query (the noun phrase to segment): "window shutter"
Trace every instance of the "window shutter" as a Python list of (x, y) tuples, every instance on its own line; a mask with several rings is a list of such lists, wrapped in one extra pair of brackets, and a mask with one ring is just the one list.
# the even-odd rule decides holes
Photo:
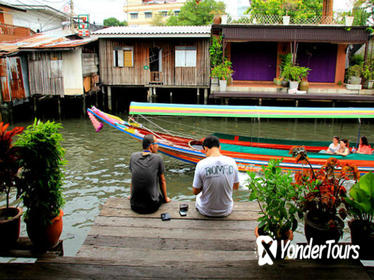
[(124, 66), (127, 67), (131, 67), (135, 66), (133, 64), (133, 50), (124, 50)]
[(124, 62), (124, 59), (123, 50), (119, 50), (117, 51), (118, 53), (118, 67), (123, 67), (124, 65), (123, 66)]

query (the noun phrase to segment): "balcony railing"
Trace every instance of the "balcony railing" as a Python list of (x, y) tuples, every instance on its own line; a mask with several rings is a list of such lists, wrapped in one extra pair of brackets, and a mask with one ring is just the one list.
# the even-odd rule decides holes
[(303, 25), (352, 25), (352, 22), (349, 22), (349, 18), (341, 16), (335, 16), (329, 17), (325, 16), (321, 16), (309, 18), (298, 18), (288, 17), (288, 19), (278, 15), (262, 15), (257, 14), (253, 15), (247, 15), (240, 17), (227, 17), (227, 24), (250, 24), (257, 25), (280, 25), (284, 24)]

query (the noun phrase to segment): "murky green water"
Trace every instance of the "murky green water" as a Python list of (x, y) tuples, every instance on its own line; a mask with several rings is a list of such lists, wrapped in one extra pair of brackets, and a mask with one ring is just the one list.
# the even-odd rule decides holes
[[(131, 153), (140, 150), (141, 145), (124, 134), (108, 126), (98, 133), (94, 131), (89, 119), (70, 119), (62, 121), (64, 128), (62, 132), (65, 140), (63, 145), (66, 149), (66, 158), (68, 162), (65, 172), (65, 178), (64, 193), (66, 201), (64, 208), (64, 230), (62, 236), (66, 256), (74, 256), (82, 244), (95, 218), (99, 213), (100, 207), (108, 197), (125, 197), (129, 196), (130, 173), (128, 169), (128, 164)], [(167, 129), (194, 136), (198, 139), (212, 132), (233, 133), (263, 137), (298, 139), (328, 140), (334, 135), (347, 137), (354, 142), (357, 137), (358, 124), (354, 121), (348, 122), (325, 120), (314, 121), (276, 120), (264, 120), (260, 122), (247, 119), (235, 119), (171, 117), (151, 118), (158, 124)], [(192, 185), (194, 166), (164, 156), (168, 194), (174, 200), (193, 200)], [(374, 142), (374, 132), (372, 123), (364, 122), (361, 129), (361, 135), (365, 135)], [(233, 199), (237, 201), (247, 201), (247, 190), (242, 186)], [(241, 177), (241, 183), (244, 184), (247, 175), (243, 173)], [(0, 199), (0, 205), (5, 205), (4, 198)], [(15, 125), (27, 125), (30, 123), (19, 123)], [(24, 224), (22, 235), (26, 235)]]

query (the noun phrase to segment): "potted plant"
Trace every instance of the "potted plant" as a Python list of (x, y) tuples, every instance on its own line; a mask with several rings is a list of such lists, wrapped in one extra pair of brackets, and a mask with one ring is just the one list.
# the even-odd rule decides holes
[(361, 177), (358, 183), (352, 186), (349, 192), (349, 196), (345, 200), (345, 204), (347, 209), (348, 215), (353, 218), (348, 223), (351, 233), (351, 239), (353, 244), (360, 245), (360, 258), (372, 258), (374, 255), (374, 174), (370, 172)]
[(282, 74), (283, 78), (289, 80), (289, 89), (292, 90), (297, 90), (299, 85), (300, 81), (307, 76), (310, 69), (306, 67), (297, 66), (297, 65), (288, 64), (287, 66), (286, 64), (282, 72)]
[(13, 137), (23, 131), (23, 127), (16, 127), (11, 130), (7, 130), (9, 125), (2, 122), (0, 124), (0, 193), (4, 193), (6, 196), (6, 207), (0, 208), (0, 248), (8, 247), (14, 244), (18, 240), (20, 232), (20, 219), (23, 212), (21, 208), (17, 207), (10, 207), (10, 197), (12, 188), (16, 190), (16, 196), (17, 200), (23, 193), (23, 185), (18, 175), (18, 173), (20, 166), (20, 149), (12, 145)]
[(231, 67), (232, 63), (229, 61), (225, 59), (224, 62), (218, 65), (212, 69), (211, 74), (212, 77), (216, 77), (219, 79), (219, 83), (220, 89), (221, 92), (226, 91), (227, 83), (228, 80), (231, 79), (231, 74), (232, 76), (233, 71)]
[[(274, 240), (278, 240), (277, 245), (281, 247), (281, 244), (293, 239), (293, 232), (298, 226), (297, 216), (302, 217), (302, 212), (298, 207), (298, 202), (302, 193), (302, 188), (294, 188), (292, 184), (293, 178), (290, 173), (283, 173), (279, 165), (281, 160), (270, 160), (267, 167), (263, 166), (261, 176), (257, 177), (255, 172), (249, 172), (248, 186), (249, 190), (249, 201), (257, 200), (260, 210), (260, 216), (258, 219), (259, 224), (255, 231), (256, 236), (263, 235), (268, 235)], [(279, 253), (276, 258), (280, 258)], [(280, 253), (281, 249), (276, 251)]]
[(288, 11), (294, 11), (296, 8), (297, 10), (298, 2), (297, 0), (283, 0), (282, 3), (282, 7), (285, 11), (285, 15), (283, 17), (283, 23), (284, 25), (288, 25), (290, 22), (290, 16), (288, 15)]
[(366, 88), (370, 89), (374, 87), (374, 61), (371, 65), (365, 64), (363, 68), (362, 75), (365, 78), (366, 82)]
[(363, 67), (361, 65), (357, 64), (354, 65), (349, 67), (348, 69), (348, 73), (347, 73), (349, 78), (348, 79), (349, 84), (356, 85), (360, 85), (362, 79), (361, 79)]
[[(215, 67), (223, 62), (223, 57), (222, 40), (222, 36), (218, 37), (213, 36), (212, 39), (211, 44), (209, 48), (210, 59), (211, 63), (212, 72)], [(212, 73), (211, 76), (211, 83), (214, 85), (218, 85), (218, 77)]]
[(313, 243), (318, 244), (324, 244), (328, 240), (335, 240), (337, 243), (343, 233), (344, 223), (343, 221), (346, 215), (344, 208), (340, 208), (343, 204), (343, 200), (346, 195), (346, 191), (344, 187), (345, 182), (349, 180), (353, 180), (357, 181), (359, 177), (359, 173), (356, 167), (348, 164), (341, 165), (336, 158), (332, 158), (328, 159), (321, 169), (316, 174), (309, 161), (304, 148), (298, 147), (292, 147), (290, 153), (296, 158), (296, 162), (302, 162), (308, 165), (310, 169), (306, 169), (301, 172), (295, 172), (295, 184), (299, 186), (303, 186), (305, 191), (303, 200), (300, 206), (306, 214), (305, 217), (304, 231), (308, 242), (313, 238)]
[(27, 127), (17, 140), (16, 145), (22, 148), (22, 157), (21, 162), (23, 167), (22, 178), (25, 183), (25, 192), (23, 196), (23, 201), (24, 205), (27, 209), (25, 215), (25, 220), (29, 237), (36, 248), (42, 250), (53, 247), (58, 243), (60, 235), (62, 231), (62, 217), (63, 213), (61, 209), (64, 203), (62, 192), (63, 177), (62, 168), (64, 164), (64, 150), (61, 145), (62, 135), (58, 132), (62, 128), (61, 124), (48, 121), (44, 123), (40, 121), (36, 120), (33, 124)]

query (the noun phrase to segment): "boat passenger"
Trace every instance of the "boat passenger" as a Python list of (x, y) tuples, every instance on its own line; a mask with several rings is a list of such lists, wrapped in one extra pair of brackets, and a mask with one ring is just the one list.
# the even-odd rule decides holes
[(335, 153), (339, 150), (340, 146), (339, 142), (339, 138), (338, 136), (334, 136), (333, 139), (333, 141), (329, 146), (326, 152), (330, 154), (334, 154)]
[(158, 210), (159, 206), (163, 203), (166, 203), (171, 201), (167, 194), (163, 160), (160, 155), (156, 154), (158, 150), (158, 145), (155, 138), (151, 133), (143, 137), (142, 146), (143, 144), (143, 152), (136, 152), (131, 155), (129, 168), (131, 172), (131, 181), (130, 190), (131, 194), (130, 199), (131, 209), (137, 213), (144, 214), (152, 213)]
[(372, 149), (368, 142), (368, 140), (366, 136), (362, 136), (360, 139), (359, 147), (357, 151), (357, 153), (362, 154), (372, 154)]
[(340, 141), (340, 146), (338, 150), (335, 154), (339, 155), (346, 156), (350, 153), (349, 148), (349, 144), (347, 139), (343, 139), (341, 140)]
[(219, 139), (215, 136), (209, 136), (204, 139), (202, 146), (207, 157), (198, 162), (195, 171), (193, 183), (193, 194), (197, 195), (196, 200), (196, 208), (202, 215), (216, 217), (223, 217), (231, 214), (233, 207), (233, 201), (232, 197), (233, 189), (237, 190), (239, 186), (238, 168), (235, 160), (220, 153), (220, 144)]

